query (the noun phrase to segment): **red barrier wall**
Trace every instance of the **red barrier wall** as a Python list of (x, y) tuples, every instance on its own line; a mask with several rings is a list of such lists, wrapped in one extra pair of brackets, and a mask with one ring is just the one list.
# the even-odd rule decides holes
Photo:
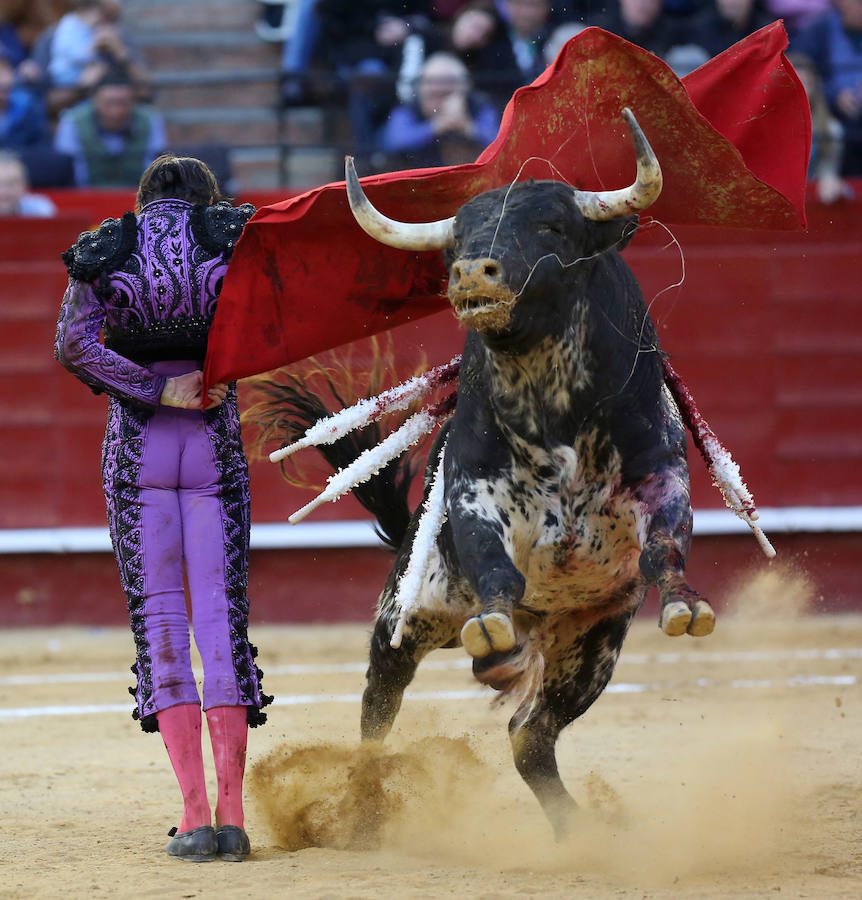
[[(861, 505), (862, 414), (862, 199), (831, 207), (810, 204), (808, 234), (715, 231), (711, 229), (665, 229), (647, 222), (625, 256), (640, 280), (665, 348), (716, 433), (732, 452), (760, 506)], [(98, 468), (106, 399), (93, 395), (52, 360), (56, 316), (66, 277), (59, 255), (82, 231), (129, 207), (134, 197), (123, 192), (53, 192), (62, 213), (53, 220), (0, 220), (0, 459), (0, 529), (105, 525)], [(269, 621), (369, 617), (390, 560), (382, 550), (256, 552), (252, 562), (258, 573), (257, 609)], [(55, 621), (106, 621), (125, 614), (110, 558), (98, 555), (0, 557), (0, 624), (25, 624)], [(862, 550), (860, 535), (786, 537), (790, 558), (807, 547), (825, 603), (855, 604), (855, 572)], [(447, 360), (460, 349), (462, 335), (447, 312), (399, 329), (393, 335), (397, 369), (407, 374), (424, 358), (430, 366)], [(281, 521), (313, 495), (286, 485), (269, 461), (252, 461), (253, 521)], [(702, 566), (702, 577), (720, 591), (729, 583), (740, 548), (737, 538), (698, 539), (691, 566)], [(723, 504), (698, 457), (691, 455), (694, 507), (718, 508)], [(351, 497), (317, 510), (314, 520), (367, 518)], [(262, 205), (284, 197), (255, 195), (238, 198)], [(703, 547), (722, 564), (698, 563)], [(367, 343), (354, 348), (356, 359), (370, 352)]]
[[(694, 540), (687, 567), (689, 582), (710, 599), (719, 614), (738, 588), (778, 566), (778, 579), (764, 582), (768, 601), (782, 603), (781, 593), (809, 593), (815, 612), (842, 612), (859, 610), (859, 576), (860, 540), (858, 534), (818, 535), (783, 534), (771, 535), (778, 554), (776, 562), (768, 564), (750, 535), (700, 536)], [(248, 588), (253, 623), (372, 622), (377, 599), (394, 557), (378, 548), (304, 550), (256, 550), (251, 553)], [(0, 588), (0, 625), (7, 628), (52, 625), (122, 626), (128, 623), (125, 601), (111, 554), (37, 554), (0, 557), (3, 584)], [(642, 614), (658, 614), (657, 597), (650, 595)], [(788, 612), (796, 613), (795, 601), (788, 595)]]

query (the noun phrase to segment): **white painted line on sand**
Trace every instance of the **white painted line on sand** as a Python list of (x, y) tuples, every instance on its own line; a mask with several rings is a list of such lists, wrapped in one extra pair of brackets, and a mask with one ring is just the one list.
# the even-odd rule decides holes
[[(654, 664), (673, 665), (680, 664), (809, 661), (841, 661), (862, 659), (862, 648), (807, 648), (791, 650), (719, 651), (693, 651), (674, 653), (647, 654), (623, 652), (617, 666)], [(0, 677), (0, 687), (94, 683), (119, 681), (130, 682), (134, 679), (127, 670), (118, 672), (97, 672), (12, 675)], [(266, 667), (265, 675), (269, 677), (319, 675), (364, 674), (368, 666), (368, 661), (358, 662), (336, 663), (285, 664)], [(419, 668), (424, 671), (444, 671), (469, 670), (473, 661), (465, 654), (456, 658), (423, 661)], [(196, 671), (198, 678), (203, 673)]]
[[(701, 688), (713, 689), (727, 686), (733, 689), (820, 686), (853, 686), (859, 682), (855, 675), (828, 676), (818, 675), (797, 675), (789, 679), (735, 680), (726, 684), (710, 679), (699, 679), (694, 683)], [(0, 709), (0, 722), (60, 716), (92, 715), (110, 713), (128, 713), (131, 707), (127, 704), (105, 704), (101, 705), (59, 705)], [(338, 694), (300, 694), (277, 697), (272, 706), (305, 706), (335, 703), (358, 705), (361, 701), (361, 693), (342, 693)], [(407, 691), (404, 696), (405, 701), (446, 701), (450, 700), (491, 699), (496, 695), (492, 688), (439, 691)], [(678, 681), (670, 683), (624, 683), (610, 684), (603, 693), (614, 694), (627, 694), (675, 690), (686, 685)]]

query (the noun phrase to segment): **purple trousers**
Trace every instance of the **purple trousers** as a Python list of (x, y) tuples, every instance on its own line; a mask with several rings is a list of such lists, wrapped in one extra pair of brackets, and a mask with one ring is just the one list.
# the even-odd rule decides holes
[[(112, 400), (103, 449), (103, 482), (113, 545), (128, 605), (137, 658), (133, 671), (137, 676), (135, 716), (147, 731), (157, 729), (154, 713), (177, 704), (201, 703), (190, 657), (190, 623), (203, 666), (203, 707), (248, 705), (250, 725), (264, 720), (258, 709), (271, 699), (260, 693), (261, 672), (254, 663), (255, 649), (248, 642), (247, 568), (250, 520), (248, 467), (242, 447), (235, 390), (219, 408), (206, 412), (160, 407), (152, 414)], [(153, 370), (170, 376), (195, 369), (194, 362), (153, 363)]]

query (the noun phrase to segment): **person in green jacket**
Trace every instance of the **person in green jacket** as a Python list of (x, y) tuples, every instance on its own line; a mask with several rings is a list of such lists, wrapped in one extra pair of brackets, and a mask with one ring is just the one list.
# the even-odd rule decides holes
[(136, 99), (134, 84), (124, 71), (116, 70), (107, 73), (96, 85), (89, 99), (65, 111), (59, 119), (54, 140), (55, 150), (73, 157), (76, 186), (111, 187), (136, 187), (143, 172), (152, 161), (166, 149), (167, 140), (162, 116), (155, 108)]

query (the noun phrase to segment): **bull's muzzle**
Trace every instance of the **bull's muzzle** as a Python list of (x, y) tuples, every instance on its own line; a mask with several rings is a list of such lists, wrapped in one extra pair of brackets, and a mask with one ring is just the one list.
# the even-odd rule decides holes
[(455, 260), (450, 269), (448, 296), (458, 319), (467, 326), (479, 331), (500, 331), (509, 324), (512, 310), (515, 304), (515, 295), (505, 282), (502, 264), (497, 260), (491, 258), (463, 259)]

